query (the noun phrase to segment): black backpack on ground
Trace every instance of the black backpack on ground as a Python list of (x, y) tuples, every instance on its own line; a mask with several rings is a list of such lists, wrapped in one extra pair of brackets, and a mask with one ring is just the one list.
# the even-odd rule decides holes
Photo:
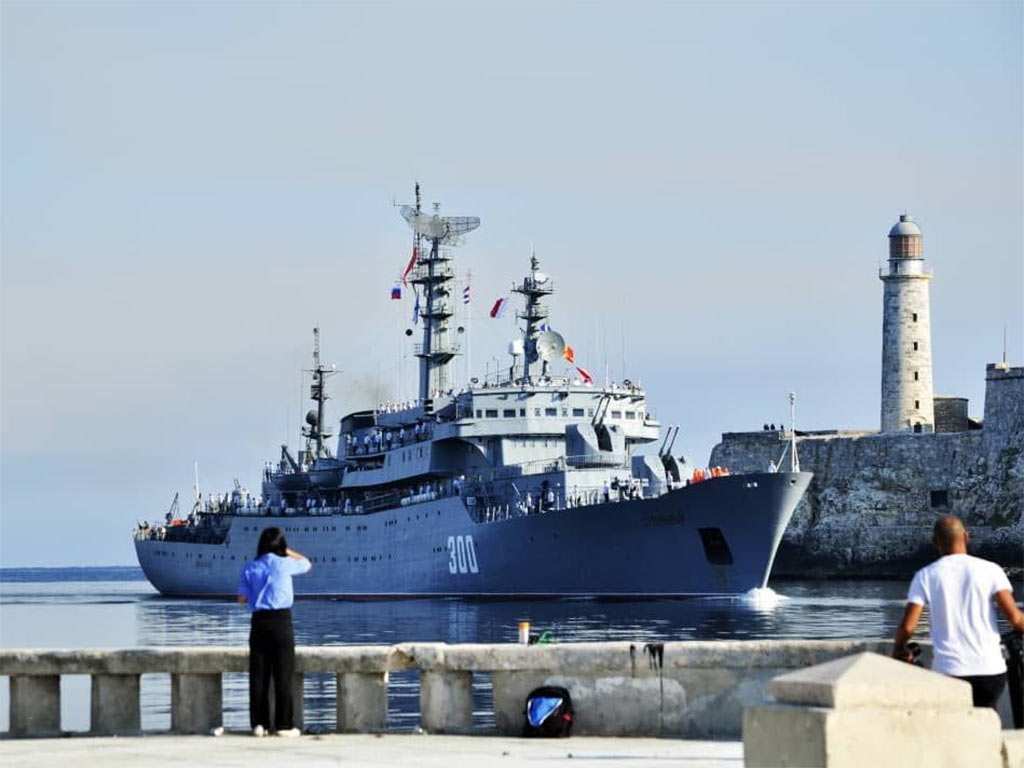
[(532, 690), (527, 697), (524, 712), (524, 720), (523, 737), (542, 737), (553, 738), (568, 737), (571, 731), (574, 715), (574, 710), (570, 693), (566, 688), (558, 686), (542, 686)]

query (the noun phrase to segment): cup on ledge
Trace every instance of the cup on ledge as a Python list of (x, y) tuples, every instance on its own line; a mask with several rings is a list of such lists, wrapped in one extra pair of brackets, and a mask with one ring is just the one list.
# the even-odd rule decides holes
[(519, 644), (529, 645), (530, 640), (530, 621), (520, 621), (518, 624), (518, 640)]

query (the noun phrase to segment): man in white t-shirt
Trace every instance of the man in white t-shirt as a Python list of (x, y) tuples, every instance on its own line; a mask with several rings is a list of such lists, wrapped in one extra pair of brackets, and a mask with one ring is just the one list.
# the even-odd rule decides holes
[(1006, 666), (1000, 647), (1000, 637), (995, 608), (999, 608), (1013, 628), (1024, 631), (1024, 615), (1014, 601), (1012, 587), (1002, 568), (996, 564), (967, 554), (968, 533), (958, 518), (946, 515), (935, 523), (932, 541), (941, 556), (935, 562), (917, 571), (910, 587), (904, 616), (895, 634), (893, 658), (910, 661), (906, 645), (916, 628), (925, 605), (929, 605), (931, 634), (933, 645), (933, 670), (968, 682), (972, 686), (974, 706), (994, 708), (1006, 684)]

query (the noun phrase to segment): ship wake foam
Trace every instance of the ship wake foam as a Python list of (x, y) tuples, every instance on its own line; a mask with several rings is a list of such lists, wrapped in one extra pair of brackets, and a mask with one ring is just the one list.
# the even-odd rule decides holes
[(788, 598), (776, 592), (772, 588), (765, 587), (763, 588), (752, 588), (738, 598), (745, 604), (753, 608), (760, 610), (771, 609), (775, 608)]

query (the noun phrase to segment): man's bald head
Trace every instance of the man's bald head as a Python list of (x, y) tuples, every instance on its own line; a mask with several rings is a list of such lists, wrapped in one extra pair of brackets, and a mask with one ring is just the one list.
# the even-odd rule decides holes
[(933, 542), (941, 554), (947, 554), (965, 552), (968, 538), (967, 532), (961, 520), (954, 516), (943, 516), (936, 521), (933, 528)]

